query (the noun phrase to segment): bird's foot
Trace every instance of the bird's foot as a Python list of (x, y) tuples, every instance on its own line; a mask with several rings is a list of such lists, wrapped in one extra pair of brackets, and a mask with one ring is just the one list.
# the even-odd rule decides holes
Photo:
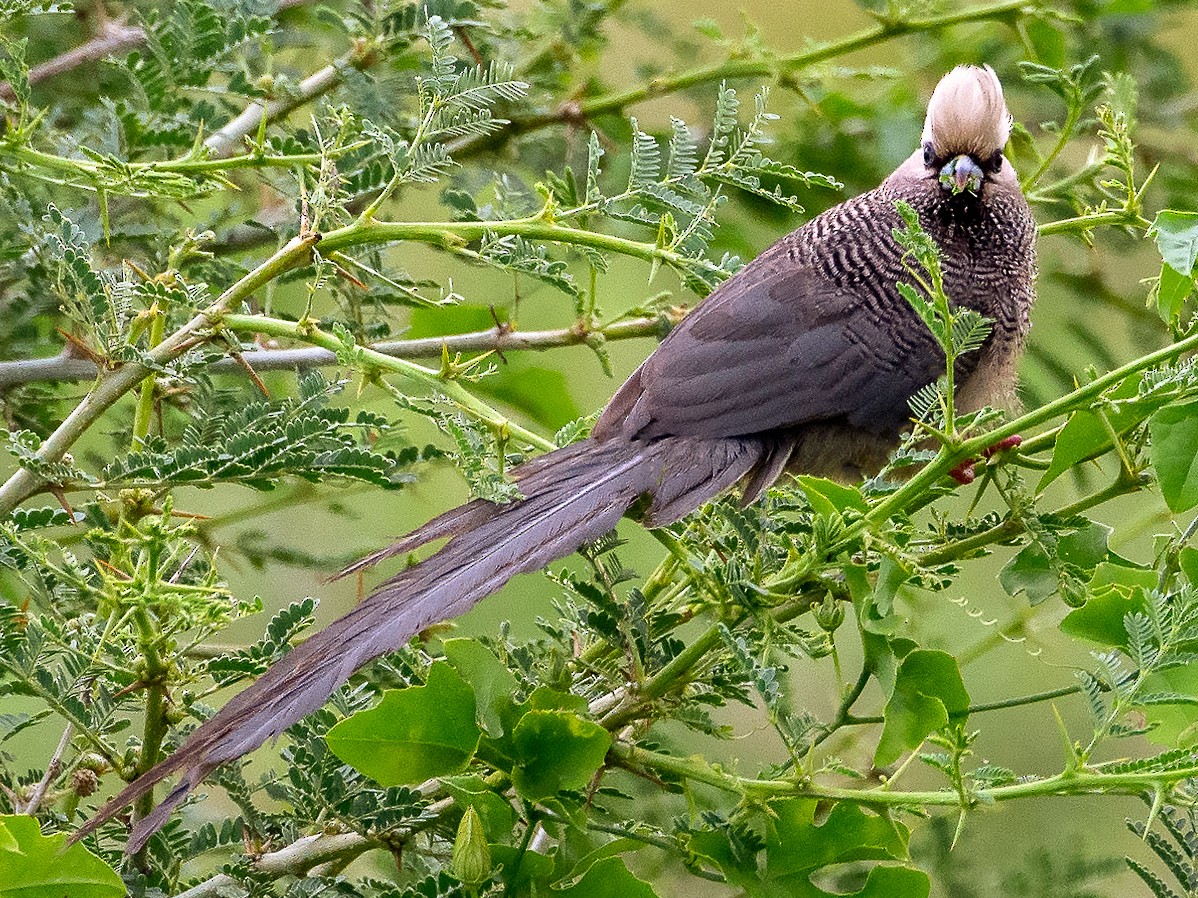
[[(961, 462), (947, 473), (962, 486), (968, 485), (974, 481), (976, 477), (975, 465), (978, 460), (971, 458)], [(982, 451), (982, 459), (989, 459), (1002, 452), (1020, 446), (1022, 442), (1022, 437), (1018, 435), (1013, 435), (1003, 439)]]

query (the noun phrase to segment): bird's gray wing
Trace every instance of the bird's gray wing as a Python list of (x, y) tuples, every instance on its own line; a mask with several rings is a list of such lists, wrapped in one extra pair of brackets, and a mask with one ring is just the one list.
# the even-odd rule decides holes
[(894, 283), (838, 284), (808, 265), (798, 264), (778, 245), (705, 302), (676, 328), (615, 396), (595, 427), (596, 437), (652, 438), (665, 436), (726, 437), (766, 433), (816, 421), (843, 420), (854, 427), (875, 434), (894, 434), (909, 417), (907, 399), (944, 372), (944, 355), (932, 335), (894, 288)]

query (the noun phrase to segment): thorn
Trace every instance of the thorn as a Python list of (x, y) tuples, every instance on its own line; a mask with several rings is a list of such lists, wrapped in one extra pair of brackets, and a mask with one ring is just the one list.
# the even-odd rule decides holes
[(1054, 717), (1066, 756), (1067, 766), (1067, 772), (1076, 772), (1081, 766), (1081, 760), (1078, 754), (1077, 749), (1070, 737), (1065, 724), (1057, 706), (1054, 701), (1052, 708)]
[(1165, 800), (1165, 792), (1160, 783), (1153, 783), (1153, 799), (1149, 813), (1144, 825), (1144, 831), (1142, 835), (1142, 840), (1146, 842), (1150, 831), (1153, 825), (1159, 817)]
[[(366, 283), (354, 275), (339, 263), (331, 255), (330, 259), (333, 263), (334, 269), (338, 276), (348, 281), (356, 287), (364, 291), (369, 289)], [(334, 257), (339, 254), (333, 254)]]
[(92, 559), (97, 565), (102, 567), (126, 582), (130, 582), (133, 578), (126, 573), (122, 571), (103, 559), (97, 558)]
[[(494, 304), (490, 304), (489, 310), (496, 327), (496, 336), (498, 340), (511, 333), (513, 329), (512, 325), (501, 321), (498, 315)], [(506, 365), (508, 361), (500, 348), (497, 345), (494, 350), (503, 363)]]
[(62, 487), (53, 483), (46, 488), (56, 499), (69, 517), (72, 525), (77, 524), (75, 511), (70, 504)]
[(957, 825), (952, 839), (950, 845), (950, 850), (955, 848), (964, 829), (967, 813), (967, 809), (963, 806), (960, 810)]
[(481, 54), (470, 38), (465, 26), (460, 25), (453, 28), (456, 34), (473, 58), (476, 64), (480, 66), (484, 66), (485, 62)]
[(267, 399), (271, 398), (269, 391), (250, 364), (239, 351), (230, 349), (230, 354), (238, 364), (242, 367), (253, 382)]
[(107, 359), (95, 352), (81, 339), (57, 327), (57, 332), (67, 341), (66, 350), (69, 357), (74, 358), (85, 358), (101, 368), (107, 368), (111, 367)]

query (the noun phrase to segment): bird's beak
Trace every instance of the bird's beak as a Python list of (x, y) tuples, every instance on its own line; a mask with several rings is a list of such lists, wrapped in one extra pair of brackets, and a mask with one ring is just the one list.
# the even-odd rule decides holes
[(942, 186), (946, 189), (951, 190), (954, 195), (959, 194), (967, 190), (975, 194), (979, 192), (984, 175), (980, 167), (970, 155), (963, 154), (957, 156), (948, 162), (941, 170), (939, 179)]

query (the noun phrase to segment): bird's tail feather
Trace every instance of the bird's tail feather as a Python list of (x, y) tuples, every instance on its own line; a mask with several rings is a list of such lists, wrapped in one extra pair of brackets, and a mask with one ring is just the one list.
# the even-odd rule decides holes
[(518, 573), (538, 569), (609, 532), (640, 495), (653, 496), (647, 516), (656, 524), (679, 518), (741, 478), (762, 458), (763, 446), (752, 440), (697, 441), (670, 439), (654, 442), (584, 441), (538, 459), (514, 472), (525, 498), (506, 505), (475, 501), (446, 513), (390, 547), (345, 570), (347, 574), (389, 556), (405, 552), (433, 539), (449, 536), (451, 541), (436, 554), (394, 576), (354, 609), (288, 653), (188, 737), (176, 752), (130, 784), (78, 832), (78, 839), (118, 813), (120, 809), (151, 791), (164, 777), (183, 770), (182, 780), (153, 811), (136, 825), (127, 849), (135, 852), (166, 821), (172, 809), (217, 766), (240, 757), (316, 709), (361, 666), (381, 654), (399, 648), (423, 628), (465, 611)]

